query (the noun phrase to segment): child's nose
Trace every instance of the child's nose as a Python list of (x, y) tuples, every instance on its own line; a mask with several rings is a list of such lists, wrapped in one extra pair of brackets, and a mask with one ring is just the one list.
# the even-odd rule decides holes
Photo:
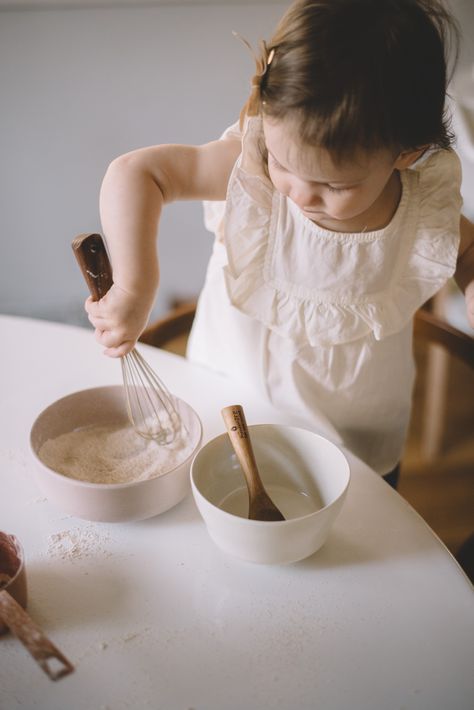
[(314, 189), (314, 185), (307, 185), (300, 183), (292, 186), (289, 196), (296, 205), (301, 208), (313, 208), (319, 206), (322, 202), (320, 194)]

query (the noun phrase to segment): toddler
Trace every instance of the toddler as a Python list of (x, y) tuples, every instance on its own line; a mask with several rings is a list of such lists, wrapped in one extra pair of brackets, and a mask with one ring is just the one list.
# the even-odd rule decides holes
[(469, 321), (474, 327), (474, 226), (461, 216), (460, 163), (453, 149), (445, 107), (449, 38), (457, 39), (455, 23), (438, 0), (298, 0), (289, 7), (270, 41), (262, 44), (250, 97), (239, 119), (219, 140), (201, 146), (161, 145), (134, 151), (111, 162), (101, 189), (101, 216), (114, 270), (114, 286), (102, 300), (85, 304), (98, 339), (109, 356), (121, 356), (130, 351), (147, 323), (159, 281), (156, 234), (162, 206), (177, 199), (204, 200), (206, 226), (215, 233), (215, 242), (188, 347), (190, 359), (250, 384), (277, 407), (310, 428), (317, 428), (322, 411), (345, 445), (380, 474), (389, 477), (401, 458), (410, 412), (413, 380), (412, 321), (415, 311), (453, 275), (466, 295)]

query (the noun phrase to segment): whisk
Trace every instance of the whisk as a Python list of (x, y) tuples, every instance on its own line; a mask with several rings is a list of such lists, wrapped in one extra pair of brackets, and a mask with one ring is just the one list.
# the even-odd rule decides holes
[[(155, 439), (159, 445), (171, 444), (183, 427), (175, 399), (157, 375), (135, 347), (131, 352), (120, 358), (129, 419), (136, 432), (145, 439)], [(101, 299), (113, 285), (112, 271), (105, 244), (100, 234), (80, 234), (72, 242), (72, 247), (92, 297), (96, 301)]]

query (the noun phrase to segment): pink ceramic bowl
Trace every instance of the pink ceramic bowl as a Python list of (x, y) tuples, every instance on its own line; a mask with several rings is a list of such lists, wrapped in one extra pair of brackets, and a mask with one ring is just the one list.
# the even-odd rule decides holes
[(41, 412), (33, 424), (30, 435), (30, 448), (36, 465), (34, 470), (37, 483), (44, 496), (65, 513), (91, 521), (118, 522), (145, 519), (162, 513), (180, 502), (190, 491), (189, 474), (192, 458), (200, 446), (202, 430), (200, 419), (194, 410), (182, 400), (177, 399), (178, 409), (189, 438), (189, 452), (185, 459), (171, 469), (145, 480), (122, 483), (93, 483), (68, 477), (46, 465), (38, 455), (43, 443), (71, 431), (94, 425), (126, 425), (128, 421), (122, 386), (105, 386), (76, 392), (56, 401)]

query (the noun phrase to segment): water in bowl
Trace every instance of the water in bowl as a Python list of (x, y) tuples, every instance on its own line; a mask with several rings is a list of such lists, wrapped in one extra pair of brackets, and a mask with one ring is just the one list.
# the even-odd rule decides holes
[[(267, 485), (266, 490), (271, 499), (282, 513), (286, 520), (292, 519), (304, 516), (315, 512), (323, 507), (322, 501), (313, 497), (302, 491), (297, 490), (278, 485)], [(232, 491), (223, 498), (218, 505), (219, 508), (233, 515), (244, 518), (248, 518), (248, 489), (244, 486)]]

